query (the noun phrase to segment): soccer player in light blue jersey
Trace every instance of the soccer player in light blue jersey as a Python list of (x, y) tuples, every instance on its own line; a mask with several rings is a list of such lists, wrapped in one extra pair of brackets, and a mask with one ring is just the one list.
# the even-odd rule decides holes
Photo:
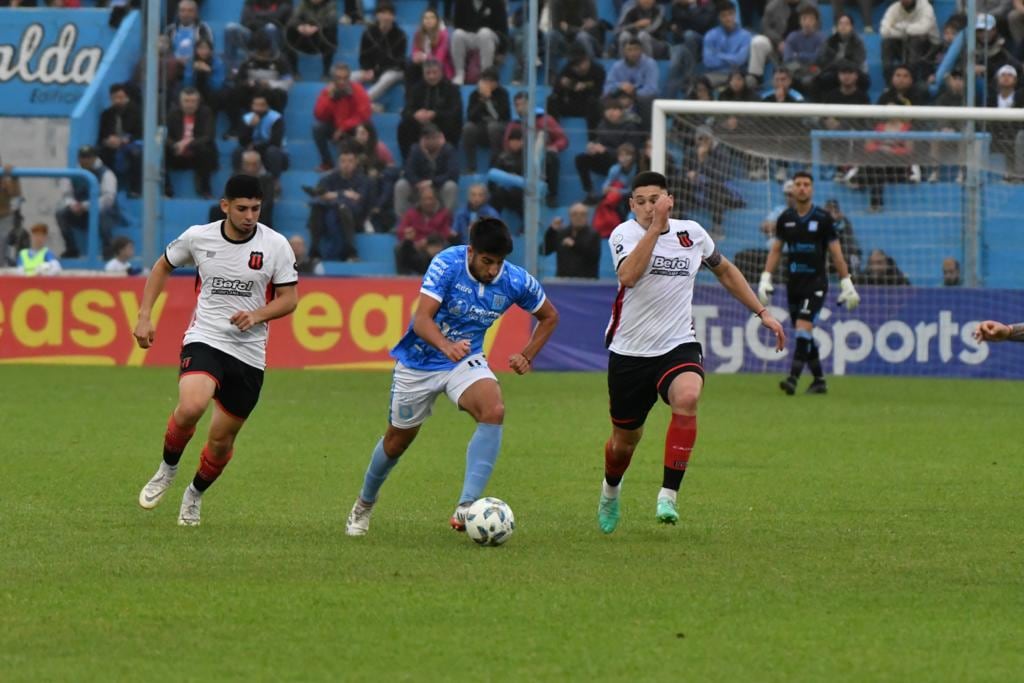
[(380, 487), (416, 436), (423, 422), (430, 416), (434, 400), (443, 393), (478, 423), (467, 448), (466, 469), (462, 491), (449, 524), (458, 531), (465, 531), (465, 513), (471, 503), (482, 495), (500, 451), (505, 410), (499, 385), (482, 351), (485, 332), (513, 304), (531, 313), (539, 321), (524, 349), (509, 358), (509, 367), (519, 375), (529, 372), (537, 353), (542, 349), (557, 325), (558, 315), (537, 280), (522, 268), (504, 261), (514, 246), (507, 226), (498, 218), (482, 218), (471, 226), (469, 245), (448, 248), (434, 257), (423, 279), (418, 304), (411, 326), (390, 354), (396, 359), (392, 385), (388, 430), (375, 446), (360, 492), (347, 519), (346, 533), (351, 536), (365, 536)]

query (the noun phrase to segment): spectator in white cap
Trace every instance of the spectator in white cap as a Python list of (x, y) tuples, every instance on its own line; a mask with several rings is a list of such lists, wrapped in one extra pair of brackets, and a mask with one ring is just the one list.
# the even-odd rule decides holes
[(1006, 40), (998, 32), (996, 20), (991, 14), (977, 14), (975, 26), (977, 43), (974, 68), (977, 79), (983, 82), (984, 94), (982, 101), (988, 100), (989, 92), (994, 86), (996, 75), (1004, 65), (1011, 65), (1019, 74), (1021, 66), (1019, 62), (1006, 47)]
[[(1006, 181), (1019, 182), (1024, 171), (1024, 131), (1017, 122), (996, 122), (989, 125), (989, 129), (992, 135), (992, 150), (996, 153), (1003, 154), (1006, 159)], [(1010, 64), (1005, 64), (996, 71), (996, 84), (989, 91), (986, 105), (993, 108), (1024, 108), (1024, 93), (1019, 88), (1018, 70)]]
[(880, 32), (882, 39), (882, 58), (885, 81), (889, 82), (894, 68), (898, 65), (907, 65), (918, 80), (927, 75), (922, 72), (928, 56), (940, 43), (940, 39), (936, 17), (933, 9), (927, 0), (897, 0), (886, 11), (881, 21)]

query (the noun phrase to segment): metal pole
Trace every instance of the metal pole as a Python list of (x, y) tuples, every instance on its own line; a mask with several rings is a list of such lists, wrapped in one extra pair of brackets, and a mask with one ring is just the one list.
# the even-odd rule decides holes
[(163, 137), (158, 127), (159, 82), (158, 65), (158, 41), (160, 30), (161, 5), (160, 0), (147, 0), (142, 7), (145, 13), (145, 36), (143, 41), (145, 53), (145, 82), (143, 123), (144, 127), (143, 176), (142, 259), (147, 266), (155, 262), (157, 256), (158, 218), (158, 203), (161, 190), (161, 145)]
[(527, 67), (527, 112), (523, 119), (524, 131), (526, 175), (524, 193), (524, 266), (530, 273), (537, 274), (538, 254), (539, 204), (539, 162), (543, 157), (543, 150), (537, 150), (536, 109), (537, 68), (538, 46), (537, 40), (539, 9), (537, 0), (529, 0), (527, 21), (525, 26), (527, 43), (526, 63)]
[[(980, 197), (981, 187), (979, 170), (980, 156), (976, 136), (975, 121), (968, 118), (964, 131), (965, 135), (966, 167), (964, 209), (964, 270), (967, 287), (976, 287), (980, 285), (980, 260), (981, 204)], [(975, 27), (977, 20), (976, 0), (967, 0), (966, 7), (967, 16), (965, 70), (966, 107), (971, 108), (975, 107), (976, 95), (975, 69), (977, 44)]]

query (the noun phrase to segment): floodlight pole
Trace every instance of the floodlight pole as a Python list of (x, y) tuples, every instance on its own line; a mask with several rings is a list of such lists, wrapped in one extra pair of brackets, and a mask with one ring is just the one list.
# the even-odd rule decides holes
[(158, 253), (157, 240), (160, 232), (158, 224), (158, 202), (161, 191), (161, 151), (162, 136), (159, 128), (158, 115), (159, 93), (158, 46), (160, 31), (161, 5), (160, 0), (147, 0), (143, 6), (145, 17), (145, 35), (143, 40), (145, 60), (145, 79), (143, 123), (143, 174), (142, 259), (147, 266), (155, 262)]
[(525, 254), (523, 266), (531, 273), (537, 276), (538, 254), (539, 206), (539, 161), (543, 156), (543, 149), (538, 150), (538, 132), (536, 128), (536, 100), (538, 43), (537, 39), (538, 29), (539, 5), (538, 0), (529, 0), (526, 26), (527, 52), (526, 56), (527, 74), (527, 110), (522, 122), (524, 127), (526, 177), (523, 198), (524, 204), (523, 221)]
[[(978, 287), (981, 282), (980, 272), (981, 188), (979, 168), (980, 159), (974, 119), (967, 119), (964, 132), (965, 136), (966, 163), (964, 209), (964, 264), (965, 281), (968, 287)], [(967, 12), (965, 69), (966, 100), (965, 105), (969, 108), (974, 108), (976, 100), (976, 89), (975, 70), (977, 45), (976, 34), (977, 11), (976, 0), (967, 0), (966, 7)]]

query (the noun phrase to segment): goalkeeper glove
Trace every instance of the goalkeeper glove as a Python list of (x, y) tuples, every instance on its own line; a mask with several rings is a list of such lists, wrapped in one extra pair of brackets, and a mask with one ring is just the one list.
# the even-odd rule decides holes
[(855, 288), (849, 276), (840, 280), (840, 294), (837, 299), (837, 304), (844, 305), (849, 310), (856, 308), (860, 302), (860, 297)]
[(758, 289), (758, 297), (762, 305), (769, 305), (774, 288), (771, 281), (772, 279), (772, 274), (766, 271), (762, 273)]

